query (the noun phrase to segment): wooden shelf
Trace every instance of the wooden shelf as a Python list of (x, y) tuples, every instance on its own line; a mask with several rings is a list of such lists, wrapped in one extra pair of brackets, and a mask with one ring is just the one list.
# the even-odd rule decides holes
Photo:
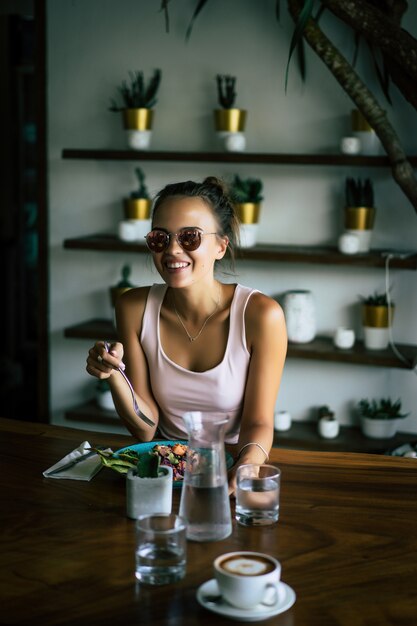
[(414, 441), (417, 441), (417, 434), (409, 433), (397, 433), (392, 439), (371, 439), (364, 436), (359, 427), (341, 426), (339, 435), (334, 439), (324, 439), (318, 434), (317, 427), (317, 423), (315, 422), (293, 422), (290, 430), (283, 432), (279, 432), (275, 431), (273, 447), (316, 451), (337, 452), (352, 452), (382, 454), (397, 447), (402, 444)]
[[(413, 365), (417, 358), (417, 346), (402, 344), (397, 344), (397, 348), (410, 363), (405, 363), (396, 356), (390, 348), (385, 350), (371, 351), (365, 349), (363, 342), (357, 341), (351, 350), (340, 350), (334, 347), (332, 339), (328, 337), (318, 337), (313, 341), (307, 344), (288, 344), (288, 357), (329, 362), (335, 362), (405, 369), (412, 369)], [(116, 330), (113, 323), (109, 320), (99, 319), (94, 319), (64, 329), (65, 338), (94, 340), (103, 339), (117, 339)]]
[[(275, 431), (273, 446), (280, 448), (335, 452), (352, 452), (382, 454), (402, 444), (417, 441), (417, 434), (403, 433), (397, 433), (394, 438), (387, 440), (371, 439), (364, 436), (358, 427), (341, 426), (338, 437), (330, 440), (321, 438), (317, 431), (317, 422), (293, 422), (290, 430), (283, 432)], [(65, 414), (65, 418), (69, 421), (84, 422), (112, 426), (121, 426), (122, 423), (116, 412), (106, 411), (98, 407), (95, 401), (91, 400), (68, 410)]]
[[(61, 158), (68, 159), (110, 160), (168, 161), (187, 162), (210, 162), (294, 165), (364, 166), (373, 167), (390, 167), (390, 162), (387, 156), (346, 155), (338, 153), (330, 154), (291, 154), (232, 152), (191, 152), (169, 151), (146, 151), (102, 149), (63, 149)], [(409, 160), (412, 165), (417, 165), (417, 156), (409, 156)]]
[[(252, 248), (241, 249), (237, 250), (237, 259), (297, 263), (320, 264), (356, 267), (374, 267), (381, 268), (385, 267), (387, 250), (373, 250), (368, 253), (352, 255), (341, 254), (335, 246), (293, 246), (269, 244), (260, 244)], [(114, 235), (102, 233), (64, 240), (64, 248), (82, 250), (145, 253), (149, 252), (145, 244), (137, 242), (125, 242)], [(390, 251), (395, 256), (390, 260), (389, 268), (417, 270), (417, 252), (401, 258), (401, 251)]]
[(96, 404), (95, 399), (75, 407), (73, 407), (65, 412), (65, 418), (70, 421), (85, 422), (90, 422), (96, 424), (102, 424), (112, 426), (122, 426), (122, 423), (116, 411), (109, 411), (102, 409)]

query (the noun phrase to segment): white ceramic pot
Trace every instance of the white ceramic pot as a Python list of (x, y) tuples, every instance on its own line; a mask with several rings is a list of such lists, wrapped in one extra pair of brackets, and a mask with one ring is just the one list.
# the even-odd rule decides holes
[(361, 150), (361, 142), (359, 138), (354, 136), (346, 136), (341, 139), (340, 144), (341, 153), (351, 155), (359, 154)]
[(221, 131), (217, 134), (222, 146), (226, 151), (235, 152), (243, 152), (246, 147), (246, 138), (244, 133), (240, 132), (231, 132)]
[(352, 232), (345, 232), (339, 237), (338, 242), (338, 248), (341, 253), (346, 254), (356, 254), (359, 252), (360, 244), (358, 236)]
[(135, 150), (148, 150), (150, 146), (152, 134), (152, 130), (126, 130), (126, 135), (127, 143), (129, 147)]
[(240, 224), (240, 248), (247, 248), (252, 247), (256, 245), (257, 241), (258, 230), (259, 224), (256, 223), (252, 224)]
[(124, 220), (119, 222), (118, 229), (118, 235), (121, 240), (129, 242), (132, 242), (136, 240), (136, 223), (135, 225), (136, 220)]
[(348, 349), (352, 348), (355, 342), (355, 333), (353, 329), (342, 327), (337, 327), (334, 337), (334, 344), (337, 348), (342, 349)]
[(387, 348), (389, 344), (389, 328), (385, 327), (375, 327), (363, 326), (364, 334), (364, 344), (367, 350), (383, 350)]
[(295, 343), (308, 343), (314, 339), (316, 332), (316, 324), (315, 307), (313, 295), (310, 291), (304, 290), (297, 290), (287, 292), (284, 297), (283, 305), (287, 328), (288, 340)]
[(151, 229), (151, 219), (131, 219), (119, 222), (118, 231), (119, 238), (124, 241), (131, 242), (137, 241), (143, 242), (145, 236)]
[(332, 439), (338, 436), (340, 430), (340, 426), (338, 420), (334, 418), (331, 419), (325, 416), (319, 419), (318, 426), (318, 431), (321, 437), (328, 439)]
[(137, 519), (140, 515), (144, 515), (160, 513), (167, 514), (171, 513), (172, 503), (173, 475), (172, 468), (167, 466), (160, 466), (160, 476), (153, 478), (141, 478), (134, 474), (134, 470), (130, 469), (126, 477), (126, 506), (127, 516), (132, 519)]
[(372, 230), (347, 229), (344, 234), (349, 234), (354, 235), (358, 240), (358, 246), (356, 252), (368, 252), (370, 249), (372, 234)]
[(277, 431), (286, 431), (290, 429), (292, 422), (291, 414), (287, 411), (279, 411), (274, 414), (274, 429)]
[(360, 418), (361, 428), (364, 435), (370, 438), (379, 439), (387, 439), (391, 438), (396, 434), (399, 420), (397, 419), (373, 419), (362, 416)]

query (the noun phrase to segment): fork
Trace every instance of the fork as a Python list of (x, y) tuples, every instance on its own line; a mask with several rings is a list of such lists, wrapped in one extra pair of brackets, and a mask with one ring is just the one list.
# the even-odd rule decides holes
[[(138, 417), (144, 421), (147, 425), (151, 426), (155, 426), (155, 422), (142, 413), (137, 403), (136, 396), (132, 385), (129, 379), (121, 367), (117, 367), (117, 369), (127, 383), (131, 393), (133, 402), (133, 407), (135, 412)], [(104, 341), (104, 346), (107, 352), (111, 351), (110, 350), (110, 344), (106, 341)]]

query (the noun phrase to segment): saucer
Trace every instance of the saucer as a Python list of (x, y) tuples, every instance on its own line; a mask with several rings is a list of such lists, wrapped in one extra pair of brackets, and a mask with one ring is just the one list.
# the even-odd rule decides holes
[(284, 590), (283, 599), (278, 601), (274, 606), (268, 607), (260, 604), (250, 609), (240, 609), (232, 606), (224, 600), (215, 603), (207, 599), (211, 596), (216, 596), (220, 594), (216, 579), (210, 579), (201, 585), (197, 591), (197, 599), (201, 606), (213, 612), (230, 618), (236, 620), (244, 622), (260, 621), (277, 615), (289, 609), (295, 603), (296, 595), (293, 589), (283, 582), (279, 583), (280, 588)]

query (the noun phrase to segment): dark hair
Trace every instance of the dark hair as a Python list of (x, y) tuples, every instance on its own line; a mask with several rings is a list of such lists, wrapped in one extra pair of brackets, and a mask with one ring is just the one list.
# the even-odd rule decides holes
[(152, 221), (157, 210), (168, 198), (175, 197), (197, 197), (202, 199), (211, 209), (218, 222), (220, 236), (227, 236), (229, 240), (228, 250), (231, 257), (232, 267), (234, 264), (234, 250), (239, 244), (239, 222), (234, 205), (225, 182), (218, 178), (211, 176), (205, 178), (201, 184), (193, 181), (186, 181), (167, 185), (156, 195), (153, 208)]

